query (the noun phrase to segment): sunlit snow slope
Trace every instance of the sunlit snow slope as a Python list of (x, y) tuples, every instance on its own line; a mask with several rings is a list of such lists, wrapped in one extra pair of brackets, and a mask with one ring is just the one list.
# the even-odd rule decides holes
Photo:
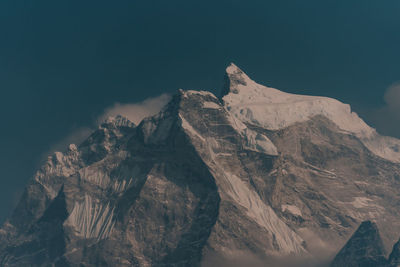
[(252, 80), (241, 70), (236, 65), (232, 64), (226, 70), (228, 77), (228, 92), (223, 98), (226, 108), (237, 118), (244, 122), (260, 126), (267, 129), (274, 130), (282, 129), (299, 122), (303, 122), (310, 119), (315, 116), (320, 115), (324, 116), (332, 121), (342, 130), (356, 135), (372, 152), (381, 157), (396, 162), (400, 162), (400, 140), (394, 138), (381, 136), (372, 128), (367, 125), (356, 113), (352, 112), (350, 106), (332, 98), (291, 94), (258, 84)]

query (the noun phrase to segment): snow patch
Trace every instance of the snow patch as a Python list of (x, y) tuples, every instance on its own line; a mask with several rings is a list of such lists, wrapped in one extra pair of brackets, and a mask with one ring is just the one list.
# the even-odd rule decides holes
[(68, 146), (68, 150), (71, 152), (77, 152), (78, 150), (77, 146), (75, 144), (71, 144)]
[(98, 168), (96, 168), (89, 166), (89, 167), (79, 170), (79, 172), (81, 179), (85, 180), (100, 187), (104, 189), (107, 188), (111, 181), (109, 175)]
[(132, 183), (133, 178), (119, 180), (115, 178), (112, 179), (108, 173), (108, 172), (93, 166), (88, 166), (90, 167), (83, 168), (79, 170), (80, 178), (90, 183), (98, 186), (103, 189), (111, 188), (115, 193), (120, 193), (126, 191)]
[(46, 185), (47, 184), (40, 179), (36, 178), (36, 182), (38, 182), (45, 190), (47, 194), (50, 198), (50, 199), (54, 199), (57, 196), (58, 192), (53, 189), (53, 187)]
[(370, 203), (372, 200), (368, 198), (364, 197), (355, 197), (353, 201), (350, 203), (356, 208), (361, 208), (370, 207), (369, 201)]
[(207, 101), (203, 103), (203, 108), (214, 109), (221, 109), (222, 107), (218, 104), (214, 102)]
[(228, 94), (223, 99), (230, 111), (236, 117), (242, 121), (258, 125), (271, 130), (278, 130), (289, 126), (295, 123), (306, 121), (317, 115), (322, 115), (333, 121), (342, 130), (357, 134), (364, 137), (369, 137), (373, 135), (375, 131), (363, 122), (356, 113), (351, 112), (350, 106), (331, 98), (288, 94), (275, 89), (259, 85), (252, 81), (246, 86), (239, 85), (240, 90), (240, 94)]
[(273, 143), (265, 135), (258, 133), (255, 132), (247, 128), (242, 131), (242, 136), (244, 137), (245, 143), (245, 147), (251, 150), (258, 151), (262, 152), (269, 155), (278, 155), (278, 153), (277, 149)]
[(257, 151), (270, 155), (274, 155), (275, 156), (279, 154), (276, 147), (269, 138), (262, 134), (256, 132), (250, 129), (241, 121), (228, 112), (227, 114), (227, 118), (230, 124), (243, 138), (245, 142), (245, 148), (250, 150)]
[(47, 161), (35, 175), (34, 180), (40, 184), (45, 190), (48, 196), (52, 199), (56, 196), (60, 185), (55, 182), (53, 178), (56, 177), (64, 177), (66, 178), (76, 174), (79, 167), (78, 163), (80, 154), (75, 145), (71, 144), (67, 153), (56, 152), (51, 156), (48, 157)]
[(182, 128), (189, 134), (198, 137), (201, 141), (206, 142), (206, 141), (191, 125), (180, 113), (179, 115), (179, 119), (180, 117)]
[(227, 112), (228, 115), (227, 118), (230, 124), (236, 131), (240, 133), (244, 130), (247, 129), (247, 126), (241, 121), (231, 114), (232, 113)]
[(325, 169), (318, 168), (318, 167), (307, 162), (303, 161), (302, 163), (304, 164), (312, 170), (315, 174), (323, 176), (330, 178), (335, 178), (337, 177), (336, 173), (333, 172)]
[(132, 183), (133, 179), (131, 178), (129, 181), (125, 180), (117, 181), (119, 180), (114, 181), (114, 183), (112, 185), (113, 190), (118, 193), (126, 191)]
[(90, 196), (86, 194), (83, 202), (76, 202), (74, 206), (73, 210), (70, 215), (64, 223), (71, 226), (77, 231), (78, 235), (87, 238), (105, 239), (111, 235), (115, 223), (113, 219), (114, 208), (111, 207), (110, 204), (104, 205), (100, 203), (96, 203)]
[(247, 215), (251, 218), (258, 224), (269, 232), (275, 234), (276, 240), (281, 252), (285, 254), (305, 254), (306, 252), (302, 245), (303, 239), (288, 227), (285, 223), (281, 221), (271, 207), (265, 204), (258, 195), (258, 194), (248, 188), (248, 186), (239, 178), (233, 174), (227, 174), (226, 179), (228, 186), (227, 194), (239, 205), (243, 207), (247, 210)]
[(219, 156), (226, 157), (232, 157), (232, 153), (225, 153), (221, 152), (216, 154)]
[(183, 91), (185, 90), (180, 89), (180, 92), (184, 95), (182, 96), (193, 95), (210, 96), (214, 98), (216, 98), (215, 95), (208, 91), (203, 91), (189, 90)]
[(168, 138), (169, 132), (174, 122), (173, 118), (168, 115), (170, 114), (165, 114), (162, 112), (150, 118), (145, 118), (142, 123), (142, 129), (145, 143), (149, 143), (156, 144), (164, 141)]
[(302, 214), (301, 211), (297, 206), (293, 205), (281, 205), (281, 209), (283, 213), (284, 212), (286, 211), (296, 216), (300, 216), (301, 218)]

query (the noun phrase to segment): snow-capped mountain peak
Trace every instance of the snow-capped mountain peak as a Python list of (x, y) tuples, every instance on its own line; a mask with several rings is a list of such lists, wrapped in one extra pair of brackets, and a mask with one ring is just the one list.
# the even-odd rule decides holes
[(273, 88), (261, 85), (252, 80), (238, 67), (232, 63), (226, 70), (226, 76), (227, 80), (226, 85), (230, 88), (225, 88), (225, 94), (222, 99), (226, 108), (238, 119), (245, 123), (265, 128), (271, 130), (277, 130), (285, 128), (298, 123), (307, 121), (316, 116), (323, 116), (335, 123), (339, 130), (357, 136), (371, 152), (385, 159), (396, 162), (400, 162), (400, 140), (393, 138), (381, 136), (377, 134), (375, 129), (367, 125), (356, 113), (352, 111), (350, 105), (341, 102), (335, 99), (327, 97), (290, 94)]
[[(399, 211), (400, 165), (393, 162), (400, 158), (395, 146), (400, 140), (380, 136), (351, 111), (349, 106), (331, 98), (290, 94), (256, 83), (232, 63), (226, 70), (227, 87), (221, 100), (208, 91), (178, 91), (158, 114), (144, 119), (136, 126), (121, 115), (106, 121), (80, 145), (71, 145), (65, 153), (55, 152), (31, 180), (13, 214), (0, 230), (0, 266), (202, 266), (214, 266), (207, 263), (207, 256), (236, 261), (237, 257), (253, 255), (270, 265), (269, 260), (278, 260), (277, 266), (288, 266), (280, 261), (288, 257), (308, 261), (313, 257), (329, 259), (338, 250), (360, 221), (373, 220), (380, 227), (384, 246), (389, 247), (398, 239), (392, 234), (400, 231)], [(392, 260), (397, 262), (396, 249)]]

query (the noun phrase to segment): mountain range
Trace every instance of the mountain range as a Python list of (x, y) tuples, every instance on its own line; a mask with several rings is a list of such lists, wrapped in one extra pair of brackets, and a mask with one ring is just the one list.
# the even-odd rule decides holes
[(178, 90), (167, 105), (156, 115), (143, 119), (138, 126), (121, 116), (108, 119), (81, 144), (72, 144), (63, 152), (55, 152), (30, 180), (13, 214), (0, 229), (0, 266), (328, 266), (357, 266), (353, 263), (393, 266), (400, 263), (400, 246), (398, 242), (400, 230), (400, 140), (380, 135), (351, 110), (350, 106), (332, 98), (290, 94), (256, 83), (232, 63), (226, 70), (224, 87), (218, 97), (208, 91)]

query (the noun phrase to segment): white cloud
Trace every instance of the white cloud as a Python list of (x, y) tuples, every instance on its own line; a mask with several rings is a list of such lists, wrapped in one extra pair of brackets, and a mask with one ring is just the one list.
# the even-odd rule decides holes
[(388, 87), (384, 95), (385, 105), (379, 108), (375, 109), (365, 112), (367, 116), (366, 116), (377, 130), (381, 134), (395, 137), (400, 138), (400, 83), (395, 83)]
[(167, 94), (162, 94), (162, 95), (152, 98), (145, 99), (144, 101), (136, 103), (128, 103), (126, 104), (116, 103), (105, 109), (103, 113), (94, 121), (92, 125), (84, 126), (75, 129), (69, 132), (66, 136), (56, 143), (54, 144), (42, 155), (41, 160), (46, 160), (48, 155), (50, 155), (56, 151), (65, 151), (70, 143), (79, 145), (93, 133), (100, 123), (104, 122), (109, 117), (121, 115), (138, 125), (142, 119), (156, 114), (168, 103), (171, 98), (171, 96)]
[(398, 111), (396, 110), (400, 109), (400, 84), (399, 82), (390, 86), (386, 91), (384, 97), (385, 102), (387, 103), (387, 107), (394, 111)]
[(167, 94), (163, 94), (153, 98), (149, 98), (141, 102), (137, 103), (130, 103), (126, 104), (116, 103), (112, 106), (106, 109), (104, 113), (99, 117), (99, 121), (105, 121), (108, 117), (112, 117), (117, 115), (121, 115), (127, 118), (136, 124), (138, 124), (145, 118), (156, 114), (168, 103), (171, 98), (171, 96)]
[(48, 156), (53, 154), (56, 151), (65, 151), (69, 145), (70, 144), (78, 144), (82, 143), (85, 139), (87, 139), (94, 130), (93, 128), (89, 127), (80, 127), (72, 130), (64, 137), (56, 143), (52, 144), (48, 150), (46, 151), (41, 155), (39, 164), (42, 164), (45, 159), (46, 161)]

